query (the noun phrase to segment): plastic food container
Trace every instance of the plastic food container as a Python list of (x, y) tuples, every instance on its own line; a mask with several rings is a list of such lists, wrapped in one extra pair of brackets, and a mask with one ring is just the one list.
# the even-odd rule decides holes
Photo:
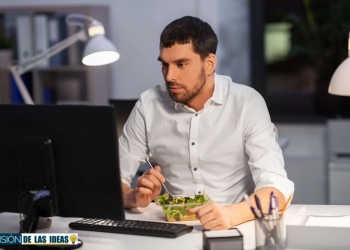
[(184, 221), (188, 221), (197, 220), (196, 214), (188, 214), (187, 210), (194, 207), (203, 205), (209, 202), (211, 200), (205, 195), (191, 195), (193, 196), (185, 195), (180, 195), (174, 196), (175, 201), (167, 201), (171, 204), (164, 204), (166, 195), (158, 196), (156, 201), (157, 205), (161, 206), (164, 213), (168, 222)]

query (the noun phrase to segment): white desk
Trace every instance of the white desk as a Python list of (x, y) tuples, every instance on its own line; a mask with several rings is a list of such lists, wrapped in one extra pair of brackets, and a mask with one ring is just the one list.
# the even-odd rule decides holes
[[(73, 232), (78, 233), (79, 237), (84, 242), (82, 250), (93, 250), (97, 249), (106, 250), (132, 250), (136, 249), (149, 250), (162, 249), (173, 250), (202, 250), (202, 235), (201, 231), (204, 227), (197, 221), (184, 223), (194, 225), (194, 230), (190, 233), (174, 239), (155, 237), (118, 234), (71, 230), (68, 226), (68, 223), (79, 218), (72, 218), (52, 217), (53, 221), (51, 228), (39, 230), (37, 231), (41, 233), (69, 233)], [(295, 216), (304, 206), (309, 214), (318, 215), (332, 214), (333, 215), (341, 215), (350, 214), (350, 206), (304, 205), (291, 205), (285, 214), (285, 225), (296, 224)], [(165, 218), (161, 208), (153, 203), (146, 208), (126, 210), (126, 219), (131, 219), (157, 221), (165, 222)], [(19, 215), (11, 213), (0, 213), (0, 233), (18, 233), (19, 229)], [(254, 221), (250, 221), (237, 227), (244, 234), (244, 249), (255, 249), (255, 234)]]

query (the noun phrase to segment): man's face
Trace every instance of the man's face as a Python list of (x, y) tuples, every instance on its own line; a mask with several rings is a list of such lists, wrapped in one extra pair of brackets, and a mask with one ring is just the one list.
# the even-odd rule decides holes
[(176, 44), (169, 48), (161, 48), (158, 60), (162, 63), (162, 71), (170, 97), (175, 101), (180, 103), (187, 104), (197, 96), (201, 91), (206, 82), (206, 77), (204, 67), (204, 61), (201, 60), (200, 56), (193, 51), (192, 42), (187, 44)]

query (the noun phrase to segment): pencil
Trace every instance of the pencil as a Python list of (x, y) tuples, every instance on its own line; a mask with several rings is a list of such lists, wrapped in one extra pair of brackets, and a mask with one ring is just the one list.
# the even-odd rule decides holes
[(292, 194), (288, 199), (284, 207), (281, 212), (281, 216), (283, 216), (284, 212), (285, 212), (287, 207), (288, 207), (288, 205), (290, 202), (293, 196)]

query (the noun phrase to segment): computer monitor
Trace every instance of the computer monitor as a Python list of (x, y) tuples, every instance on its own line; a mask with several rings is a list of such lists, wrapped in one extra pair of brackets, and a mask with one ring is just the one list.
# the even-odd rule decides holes
[(110, 99), (109, 102), (109, 104), (113, 105), (115, 109), (117, 120), (116, 126), (117, 128), (117, 134), (119, 138), (122, 134), (123, 128), (127, 120), (137, 101), (138, 100), (124, 100)]
[[(109, 104), (113, 105), (115, 109), (115, 113), (117, 118), (117, 123), (116, 123), (118, 139), (122, 134), (123, 130), (125, 124), (135, 105), (137, 101), (136, 99), (123, 100), (111, 99), (110, 98), (109, 103)], [(143, 165), (140, 165), (135, 175), (130, 184), (133, 189), (136, 186), (138, 178), (139, 177), (150, 167), (146, 164), (141, 164)]]
[[(28, 150), (39, 141), (50, 139), (51, 149), (47, 148), (39, 152), (49, 152), (49, 159), (37, 162), (50, 164), (50, 160), (54, 166), (53, 174), (48, 173), (45, 178), (55, 180), (57, 203), (57, 215), (64, 217), (79, 217), (124, 220), (124, 213), (119, 168), (115, 113), (113, 106), (26, 105), (0, 105), (0, 174), (1, 178), (0, 185), (1, 194), (0, 203), (0, 211), (11, 212), (19, 212), (17, 199), (23, 190), (23, 186), (20, 182), (20, 176), (28, 176), (21, 170), (30, 170), (30, 168), (36, 168), (35, 164), (24, 164), (29, 157), (20, 157), (19, 146), (24, 144)], [(36, 169), (39, 177), (42, 170)]]

